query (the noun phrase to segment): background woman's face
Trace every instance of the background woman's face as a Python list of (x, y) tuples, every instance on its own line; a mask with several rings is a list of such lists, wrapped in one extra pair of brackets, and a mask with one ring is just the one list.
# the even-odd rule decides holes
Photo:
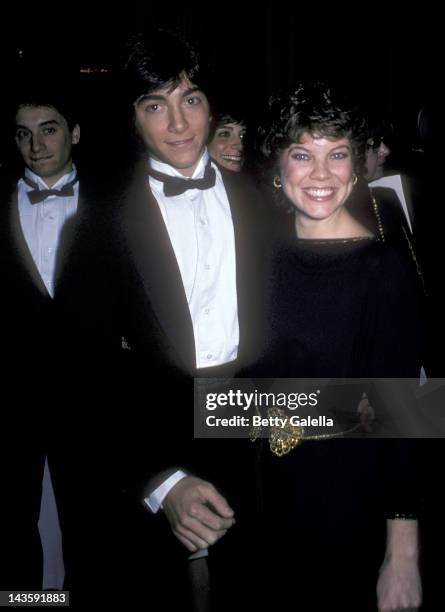
[(232, 123), (228, 123), (218, 127), (215, 131), (214, 137), (208, 146), (209, 153), (216, 161), (229, 170), (238, 171), (242, 170), (243, 158), (243, 139), (245, 135), (246, 129), (243, 124)]
[(282, 152), (279, 162), (280, 173), (283, 191), (299, 213), (315, 220), (320, 220), (328, 218), (343, 205), (353, 188), (353, 165), (351, 144), (348, 138), (335, 139), (335, 140), (304, 133), (299, 143), (294, 143)]

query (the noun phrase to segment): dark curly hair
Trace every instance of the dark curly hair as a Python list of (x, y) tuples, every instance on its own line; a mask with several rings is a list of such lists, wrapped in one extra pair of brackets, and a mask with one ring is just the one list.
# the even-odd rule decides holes
[[(272, 178), (278, 174), (278, 164), (281, 153), (293, 143), (299, 143), (304, 133), (333, 139), (348, 138), (351, 144), (353, 165), (355, 173), (360, 176), (363, 172), (367, 135), (365, 118), (356, 105), (346, 97), (335, 91), (327, 84), (320, 81), (313, 82), (301, 82), (292, 93), (275, 97), (270, 99), (267, 118), (259, 130), (261, 140), (260, 149), (266, 161), (266, 183), (271, 184)], [(279, 204), (285, 204), (282, 190), (274, 190), (275, 196), (280, 200)]]
[(201, 63), (197, 51), (177, 33), (161, 29), (148, 28), (130, 36), (124, 48), (124, 52), (121, 61), (121, 73), (127, 101), (130, 105), (143, 95), (149, 94), (158, 89), (168, 87), (176, 89), (184, 73), (190, 81), (205, 91), (207, 85), (203, 81), (209, 78)]

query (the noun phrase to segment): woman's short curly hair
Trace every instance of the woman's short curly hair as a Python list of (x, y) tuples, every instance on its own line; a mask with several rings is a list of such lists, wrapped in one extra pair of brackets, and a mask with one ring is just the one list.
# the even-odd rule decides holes
[(345, 97), (336, 92), (328, 85), (320, 81), (300, 83), (290, 95), (276, 97), (270, 100), (268, 116), (266, 122), (259, 130), (262, 137), (261, 150), (266, 159), (277, 163), (280, 153), (293, 143), (299, 143), (304, 133), (333, 139), (348, 138), (352, 146), (352, 154), (355, 172), (361, 174), (366, 146), (366, 125), (364, 117), (357, 107)]

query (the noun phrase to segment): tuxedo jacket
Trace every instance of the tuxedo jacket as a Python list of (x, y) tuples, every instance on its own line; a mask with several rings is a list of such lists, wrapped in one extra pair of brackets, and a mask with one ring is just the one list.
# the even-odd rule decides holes
[(49, 398), (54, 395), (54, 385), (58, 386), (60, 379), (57, 375), (56, 339), (58, 335), (56, 315), (59, 283), (65, 271), (75, 239), (78, 222), (83, 213), (85, 206), (82, 195), (83, 187), (79, 194), (77, 214), (68, 221), (62, 231), (59, 244), (56, 265), (55, 295), (52, 299), (45, 286), (29, 249), (21, 226), (17, 200), (17, 182), (4, 179), (0, 187), (1, 206), (0, 211), (0, 260), (3, 288), (0, 311), (4, 325), (3, 334), (5, 355), (8, 355), (7, 366), (8, 373), (6, 389), (15, 395), (11, 399), (17, 404), (22, 401), (28, 403), (31, 398), (37, 404), (49, 404)]
[[(58, 402), (61, 392), (60, 353), (58, 346), (56, 295), (54, 299), (50, 297), (27, 245), (20, 221), (17, 199), (17, 181), (2, 175), (0, 187), (0, 269), (2, 284), (0, 307), (2, 346), (2, 406), (0, 420), (4, 434), (0, 452), (0, 475), (1, 487), (5, 494), (1, 509), (2, 517), (0, 529), (5, 529), (0, 564), (5, 561), (8, 568), (0, 573), (9, 583), (5, 586), (15, 589), (14, 584), (29, 588), (41, 588), (42, 563), (40, 542), (37, 530), (45, 456), (49, 458), (52, 471), (57, 472), (55, 448), (63, 430), (63, 413)], [(74, 234), (67, 228), (61, 241), (57, 264), (58, 276), (63, 274)], [(81, 197), (77, 208), (80, 215), (83, 207)], [(74, 219), (70, 224), (74, 230)]]
[[(76, 242), (81, 254), (73, 260), (80, 265), (64, 281), (65, 312), (78, 321), (78, 328), (70, 328), (74, 335), (68, 345), (77, 347), (75, 361), (82, 366), (83, 393), (101, 414), (100, 424), (117, 433), (113, 447), (119, 450), (128, 469), (124, 486), (139, 499), (148, 480), (166, 468), (183, 467), (202, 476), (211, 476), (203, 449), (214, 445), (193, 441), (193, 376), (221, 375), (226, 370), (218, 367), (204, 373), (196, 368), (193, 326), (179, 268), (159, 206), (149, 188), (146, 172), (138, 167), (131, 183), (114, 202), (107, 201), (92, 208)], [(239, 372), (254, 359), (261, 343), (260, 330), (267, 247), (268, 212), (261, 196), (243, 175), (220, 169), (230, 205), (234, 230), (236, 255), (236, 281), (239, 327), (239, 345), (235, 371)]]
[[(69, 352), (62, 358), (68, 369), (76, 371), (76, 380), (63, 404), (71, 406), (79, 442), (72, 454), (89, 457), (85, 466), (88, 477), (88, 496), (102, 512), (95, 523), (94, 538), (101, 531), (104, 535), (104, 546), (110, 546), (108, 557), (114, 559), (112, 573), (119, 566), (118, 581), (124, 585), (127, 575), (136, 597), (141, 583), (144, 593), (151, 575), (150, 594), (160, 593), (162, 604), (168, 607), (176, 593), (179, 600), (187, 590), (186, 549), (173, 535), (163, 513), (153, 515), (141, 504), (145, 488), (151, 478), (168, 469), (181, 468), (209, 481), (225, 496), (236, 512), (237, 524), (211, 551), (212, 564), (221, 563), (221, 569), (213, 571), (226, 585), (222, 590), (227, 593), (227, 569), (233, 571), (235, 585), (244, 570), (236, 564), (247, 560), (238, 550), (253, 551), (251, 532), (255, 523), (252, 506), (255, 495), (254, 459), (253, 446), (249, 440), (194, 439), (194, 377), (239, 373), (254, 360), (262, 344), (261, 334), (268, 245), (269, 214), (261, 196), (244, 176), (221, 169), (233, 221), (236, 255), (236, 281), (239, 327), (238, 357), (234, 365), (197, 371), (193, 327), (179, 268), (159, 206), (150, 190), (145, 163), (136, 169), (130, 183), (113, 198), (95, 202), (82, 219), (75, 242), (75, 250), (59, 286), (60, 314), (71, 324), (61, 326)], [(80, 490), (73, 489), (81, 500), (86, 496), (85, 479)], [(121, 537), (121, 551), (117, 557), (116, 537)]]

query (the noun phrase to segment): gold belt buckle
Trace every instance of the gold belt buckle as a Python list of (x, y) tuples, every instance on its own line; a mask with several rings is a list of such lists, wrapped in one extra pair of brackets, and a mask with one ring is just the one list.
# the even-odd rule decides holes
[[(278, 457), (282, 457), (292, 451), (304, 438), (304, 427), (290, 424), (288, 420), (286, 420), (286, 424), (282, 427), (274, 426), (270, 428), (270, 436), (269, 443), (271, 451)], [(285, 412), (281, 409), (274, 407), (273, 408), (269, 408), (267, 412), (269, 417), (277, 417), (281, 418), (286, 417)]]

